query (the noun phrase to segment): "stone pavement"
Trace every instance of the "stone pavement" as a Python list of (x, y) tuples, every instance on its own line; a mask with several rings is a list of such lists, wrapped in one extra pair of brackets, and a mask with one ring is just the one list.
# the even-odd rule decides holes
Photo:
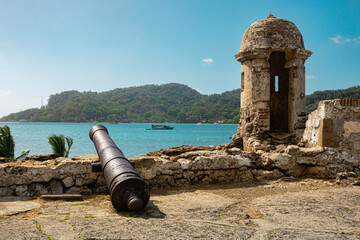
[(85, 196), (84, 201), (53, 201), (41, 199), (0, 198), (0, 239), (191, 239), (196, 238), (215, 239), (360, 239), (360, 186), (338, 185), (327, 181), (304, 179), (306, 180), (286, 181), (279, 180), (262, 184), (246, 184), (240, 183), (211, 185), (172, 189), (160, 189), (152, 191), (152, 195), (148, 205), (141, 213), (114, 212), (108, 195), (99, 195)]

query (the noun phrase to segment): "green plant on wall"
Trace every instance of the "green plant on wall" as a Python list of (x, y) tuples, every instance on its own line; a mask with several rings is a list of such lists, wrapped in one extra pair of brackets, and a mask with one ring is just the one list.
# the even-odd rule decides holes
[[(11, 134), (10, 128), (6, 125), (2, 126), (4, 127), (0, 127), (0, 157), (4, 157), (7, 159), (14, 159), (15, 145), (13, 138)], [(30, 150), (25, 150), (24, 152), (23, 150), (19, 156), (15, 158), (17, 160), (25, 157), (29, 154)]]
[(15, 144), (13, 140), (13, 138), (11, 134), (10, 129), (6, 124), (5, 126), (1, 127), (0, 128), (0, 156), (3, 157), (7, 158), (12, 159), (14, 158), (14, 154)]
[[(58, 154), (62, 157), (68, 157), (70, 149), (73, 143), (73, 139), (72, 138), (68, 136), (66, 138), (63, 134), (57, 135), (54, 134), (48, 137), (48, 141), (52, 148), (54, 154)], [(67, 144), (67, 149), (66, 147)]]

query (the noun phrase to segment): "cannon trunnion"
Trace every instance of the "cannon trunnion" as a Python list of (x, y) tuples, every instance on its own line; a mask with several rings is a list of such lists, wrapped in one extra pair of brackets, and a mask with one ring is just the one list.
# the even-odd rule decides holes
[[(104, 175), (105, 181), (109, 190), (112, 204), (117, 211), (138, 211), (144, 208), (147, 204), (149, 200), (150, 194), (149, 188), (142, 178), (137, 174), (132, 163), (127, 159), (125, 157), (120, 149), (116, 145), (110, 137), (106, 128), (101, 125), (96, 125), (90, 129), (89, 135), (94, 144), (100, 160), (100, 164)], [(94, 165), (92, 170), (96, 170), (96, 165)], [(98, 169), (99, 165), (97, 165)]]

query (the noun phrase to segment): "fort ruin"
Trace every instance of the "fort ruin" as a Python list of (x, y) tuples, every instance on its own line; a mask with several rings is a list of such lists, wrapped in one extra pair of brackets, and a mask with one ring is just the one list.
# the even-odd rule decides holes
[[(235, 56), (241, 64), (241, 114), (238, 131), (233, 137), (233, 142), (219, 146), (199, 147), (182, 146), (168, 149), (163, 149), (140, 157), (128, 158), (135, 162), (135, 169), (144, 180), (153, 187), (170, 187), (223, 182), (259, 182), (284, 178), (300, 178), (305, 177), (333, 179), (340, 175), (354, 178), (360, 174), (360, 99), (344, 99), (320, 101), (318, 109), (308, 116), (305, 112), (305, 61), (313, 53), (305, 49), (302, 35), (293, 23), (270, 15), (267, 19), (258, 21), (251, 25), (245, 33), (239, 51)], [(88, 194), (105, 190), (106, 186), (102, 173), (92, 173), (91, 163), (99, 160), (96, 155), (84, 155), (75, 157), (71, 160), (63, 158), (49, 159), (40, 161), (33, 157), (23, 161), (11, 162), (0, 162), (0, 196), (9, 195), (32, 196), (53, 193), (83, 193)]]
[(312, 52), (305, 49), (304, 43), (302, 35), (294, 23), (283, 19), (277, 18), (270, 14), (266, 19), (255, 22), (246, 30), (241, 43), (239, 51), (235, 56), (237, 61), (241, 62), (241, 110), (240, 121), (238, 131), (238, 135), (242, 138), (244, 150), (249, 151), (256, 151), (254, 144), (257, 138), (261, 137), (264, 133), (268, 133), (275, 137), (280, 134), (292, 135), (297, 140), (301, 139), (302, 133), (305, 127), (305, 121), (306, 117), (305, 110), (305, 60), (311, 56)]

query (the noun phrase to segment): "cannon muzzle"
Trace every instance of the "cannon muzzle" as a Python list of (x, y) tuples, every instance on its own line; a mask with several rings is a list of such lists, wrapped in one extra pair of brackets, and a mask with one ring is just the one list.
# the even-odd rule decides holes
[(120, 149), (116, 145), (110, 137), (106, 128), (101, 125), (96, 125), (90, 129), (89, 135), (94, 144), (100, 160), (100, 164), (104, 175), (105, 181), (109, 190), (112, 204), (117, 211), (138, 211), (144, 208), (147, 204), (149, 200), (150, 194), (149, 188), (142, 178), (137, 174), (131, 162), (127, 160)]

